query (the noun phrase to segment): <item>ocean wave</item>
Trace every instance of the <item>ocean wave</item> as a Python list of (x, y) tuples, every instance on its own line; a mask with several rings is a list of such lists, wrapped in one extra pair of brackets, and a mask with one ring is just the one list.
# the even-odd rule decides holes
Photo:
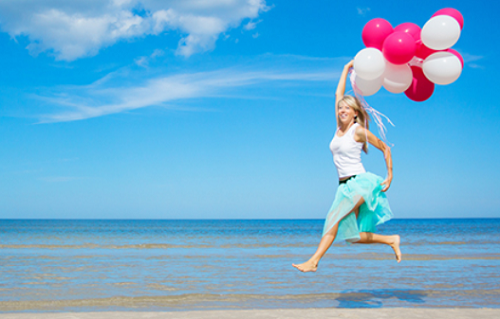
[(272, 247), (287, 248), (314, 247), (317, 245), (297, 244), (233, 244), (211, 245), (205, 244), (187, 245), (165, 244), (161, 243), (157, 244), (152, 243), (148, 244), (137, 244), (115, 245), (106, 245), (90, 243), (84, 243), (86, 244), (68, 245), (46, 244), (0, 244), (0, 249), (191, 249), (216, 248), (220, 249), (239, 248), (274, 248)]
[[(244, 249), (267, 248), (302, 248), (317, 247), (317, 242), (312, 243), (262, 243), (242, 244), (244, 243), (230, 244), (225, 243), (220, 245), (214, 244), (178, 244), (156, 243), (148, 243), (126, 244), (119, 245), (109, 244), (90, 243), (74, 244), (0, 244), (0, 249), (204, 249), (208, 248), (221, 249)], [(430, 245), (435, 246), (443, 245), (447, 246), (452, 245), (452, 246), (483, 245), (500, 245), (500, 241), (443, 241), (439, 242), (419, 241), (406, 244), (413, 247)], [(343, 243), (337, 243), (331, 246), (338, 247), (344, 246)]]

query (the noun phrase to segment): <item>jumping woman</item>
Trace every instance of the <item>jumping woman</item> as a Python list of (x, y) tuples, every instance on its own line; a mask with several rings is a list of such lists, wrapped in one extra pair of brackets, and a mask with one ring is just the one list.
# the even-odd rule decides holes
[[(380, 243), (391, 246), (394, 251), (397, 262), (401, 262), (400, 241), (399, 235), (385, 236), (374, 233), (376, 225), (382, 224), (390, 219), (392, 215), (385, 193), (390, 186), (393, 177), (391, 152), (388, 146), (369, 131), (368, 122), (369, 118), (365, 109), (355, 97), (344, 95), (349, 70), (354, 65), (351, 60), (344, 68), (337, 87), (335, 109), (337, 124), (337, 129), (330, 146), (339, 177), (339, 184), (334, 201), (326, 218), (322, 238), (316, 251), (312, 257), (304, 263), (292, 266), (303, 272), (316, 271), (320, 260), (335, 240), (344, 240), (351, 243), (366, 244)], [(361, 160), (361, 149), (367, 154), (367, 142), (383, 152), (388, 172), (386, 180), (365, 170)]]

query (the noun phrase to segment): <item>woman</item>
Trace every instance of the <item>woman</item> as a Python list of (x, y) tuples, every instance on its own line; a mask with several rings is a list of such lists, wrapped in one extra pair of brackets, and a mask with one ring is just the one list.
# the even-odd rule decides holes
[[(390, 148), (369, 131), (368, 124), (369, 117), (365, 110), (358, 100), (351, 96), (344, 96), (347, 77), (350, 69), (354, 64), (351, 60), (344, 68), (336, 92), (336, 108), (337, 129), (330, 146), (339, 176), (339, 187), (334, 201), (325, 222), (322, 238), (316, 252), (309, 260), (304, 263), (293, 266), (303, 272), (316, 271), (319, 262), (335, 239), (340, 240), (345, 240), (352, 243), (366, 244), (379, 243), (391, 246), (395, 253), (397, 262), (401, 262), (401, 254), (399, 246), (400, 240), (399, 235), (387, 236), (375, 234), (375, 226), (388, 220), (393, 216), (384, 192), (389, 189), (392, 179), (392, 162)], [(388, 174), (385, 180), (378, 176), (365, 171), (361, 161), (361, 150), (367, 151), (367, 142), (373, 145), (384, 153)]]

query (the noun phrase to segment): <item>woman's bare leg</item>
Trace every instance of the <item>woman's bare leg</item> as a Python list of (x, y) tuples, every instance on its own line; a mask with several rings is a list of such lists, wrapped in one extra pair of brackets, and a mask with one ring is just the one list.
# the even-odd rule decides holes
[(402, 260), (402, 255), (400, 249), (400, 235), (394, 235), (388, 236), (371, 233), (367, 232), (363, 232), (358, 234), (360, 235), (360, 241), (354, 242), (357, 244), (373, 244), (377, 243), (389, 245), (393, 249), (398, 263)]
[[(390, 246), (394, 251), (396, 259), (398, 263), (402, 260), (402, 255), (400, 249), (400, 235), (393, 235), (389, 236), (381, 235), (373, 233), (365, 232), (359, 232), (360, 240), (352, 243), (359, 244), (385, 244)], [(355, 209), (356, 219), (359, 215), (359, 207), (362, 205), (358, 205)]]
[(304, 263), (296, 265), (297, 264), (292, 264), (292, 266), (303, 272), (308, 272), (313, 271), (314, 273), (317, 269), (318, 264), (321, 259), (332, 244), (337, 234), (338, 228), (338, 223), (333, 226), (331, 230), (326, 233), (321, 239), (316, 252), (314, 254), (309, 260)]
[[(309, 260), (304, 263), (296, 265), (297, 264), (292, 264), (292, 266), (303, 272), (316, 271), (320, 260), (332, 244), (337, 234), (340, 221), (332, 227), (322, 238), (318, 246), (317, 250), (314, 254)], [(350, 213), (345, 216), (347, 216), (351, 213), (355, 212), (359, 212), (359, 208), (364, 202), (364, 198), (361, 198), (353, 209)]]

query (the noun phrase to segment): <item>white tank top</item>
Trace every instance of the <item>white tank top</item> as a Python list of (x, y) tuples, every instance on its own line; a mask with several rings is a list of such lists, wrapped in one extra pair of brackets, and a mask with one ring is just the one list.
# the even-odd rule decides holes
[(366, 172), (361, 162), (361, 151), (364, 143), (354, 141), (354, 135), (356, 127), (360, 124), (354, 123), (342, 137), (337, 136), (338, 128), (330, 144), (330, 149), (333, 155), (333, 159), (338, 172), (339, 178), (348, 177)]

